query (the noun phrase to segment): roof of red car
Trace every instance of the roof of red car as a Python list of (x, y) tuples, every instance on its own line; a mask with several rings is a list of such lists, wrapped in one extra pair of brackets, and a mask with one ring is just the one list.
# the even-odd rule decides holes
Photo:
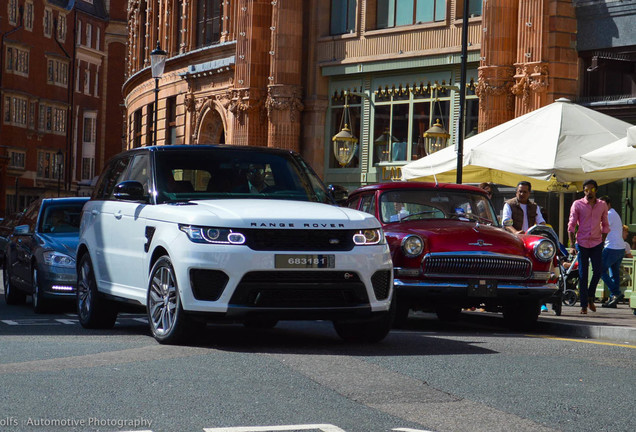
[(361, 187), (351, 193), (355, 193), (373, 190), (411, 189), (435, 189), (458, 190), (474, 192), (480, 192), (485, 194), (484, 190), (478, 187), (469, 185), (449, 183), (418, 182), (414, 181), (413, 182), (400, 181), (396, 182), (391, 182), (374, 184)]

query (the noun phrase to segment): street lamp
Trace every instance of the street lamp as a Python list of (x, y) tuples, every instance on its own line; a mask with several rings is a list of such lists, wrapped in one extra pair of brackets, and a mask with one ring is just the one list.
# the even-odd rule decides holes
[(167, 56), (167, 52), (161, 49), (159, 41), (157, 41), (157, 47), (150, 53), (151, 73), (152, 76), (155, 80), (155, 89), (154, 108), (153, 112), (154, 116), (153, 125), (153, 133), (152, 144), (156, 146), (157, 140), (157, 120), (158, 102), (159, 84), (159, 80), (163, 74)]
[(63, 163), (63, 154), (61, 150), (57, 150), (59, 151), (56, 154), (56, 161), (58, 177), (57, 192), (57, 196), (60, 197), (61, 185), (61, 175)]

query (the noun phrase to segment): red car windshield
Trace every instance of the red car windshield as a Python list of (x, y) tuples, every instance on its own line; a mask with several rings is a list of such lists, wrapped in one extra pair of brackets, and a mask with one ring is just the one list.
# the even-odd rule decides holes
[(453, 190), (423, 189), (397, 190), (388, 191), (382, 194), (380, 200), (379, 219), (386, 223), (418, 220), (439, 219), (451, 219), (500, 226), (495, 211), (490, 201), (483, 195), (475, 193)]

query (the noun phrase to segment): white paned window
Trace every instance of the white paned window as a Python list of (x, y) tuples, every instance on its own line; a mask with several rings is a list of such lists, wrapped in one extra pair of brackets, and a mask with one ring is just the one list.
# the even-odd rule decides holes
[(24, 26), (26, 30), (31, 31), (33, 30), (34, 16), (34, 6), (32, 1), (28, 1), (25, 3), (24, 10)]
[(91, 47), (92, 47), (92, 25), (88, 23), (86, 25), (86, 46)]
[(43, 19), (43, 30), (44, 36), (49, 37), (51, 37), (52, 33), (53, 25), (53, 14), (51, 9), (50, 8), (46, 8), (44, 12)]
[(9, 153), (9, 167), (13, 168), (24, 169), (25, 167), (25, 162), (26, 154), (24, 151), (20, 151), (10, 150)]

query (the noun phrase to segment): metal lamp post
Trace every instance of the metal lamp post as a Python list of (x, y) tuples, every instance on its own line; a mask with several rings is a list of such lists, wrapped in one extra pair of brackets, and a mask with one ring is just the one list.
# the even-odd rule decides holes
[(61, 150), (57, 150), (59, 151), (56, 154), (56, 161), (58, 176), (57, 193), (57, 197), (60, 197), (61, 187), (61, 177), (63, 162), (63, 154)]
[(151, 72), (152, 76), (155, 80), (155, 89), (154, 108), (153, 112), (154, 116), (153, 123), (153, 132), (152, 145), (157, 145), (157, 120), (158, 102), (159, 84), (159, 80), (163, 74), (167, 56), (167, 52), (161, 49), (159, 41), (157, 41), (157, 47), (150, 53)]

